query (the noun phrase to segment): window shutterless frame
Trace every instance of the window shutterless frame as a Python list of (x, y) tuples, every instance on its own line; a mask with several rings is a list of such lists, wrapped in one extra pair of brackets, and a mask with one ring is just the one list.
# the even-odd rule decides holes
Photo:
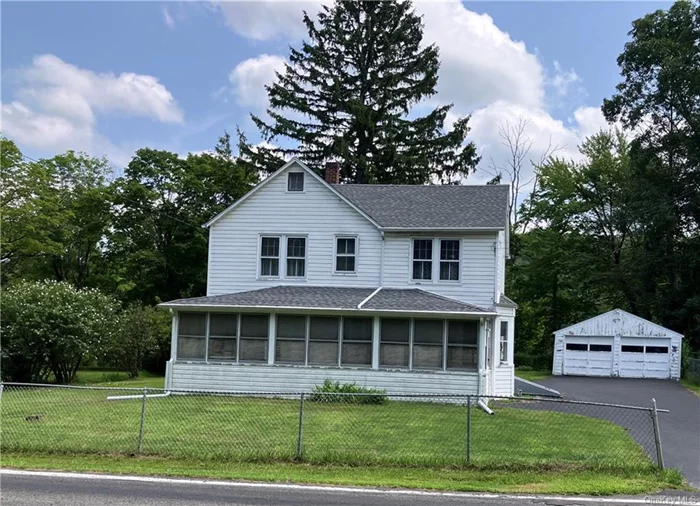
[[(357, 273), (358, 266), (359, 238), (355, 235), (336, 235), (334, 238), (333, 264), (332, 269), (333, 274), (346, 275), (352, 275)], [(339, 267), (344, 267), (344, 269), (339, 269)], [(352, 269), (348, 268), (352, 265)]]
[(301, 279), (306, 278), (307, 239), (306, 236), (290, 236), (285, 236), (285, 278), (290, 278)]
[(288, 172), (287, 177), (287, 192), (291, 192), (302, 193), (305, 191), (305, 172)]
[(462, 239), (457, 237), (422, 237), (416, 236), (410, 238), (409, 281), (415, 284), (421, 284), (436, 283), (441, 284), (460, 283), (462, 276)]
[(261, 234), (259, 239), (258, 270), (258, 278), (278, 279), (282, 277), (280, 270), (282, 267), (280, 260), (282, 255), (283, 236), (271, 234)]

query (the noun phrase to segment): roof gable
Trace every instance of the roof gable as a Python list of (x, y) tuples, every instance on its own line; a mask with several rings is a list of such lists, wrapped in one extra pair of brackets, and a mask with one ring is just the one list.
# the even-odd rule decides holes
[(639, 337), (662, 337), (660, 336), (670, 337), (674, 336), (682, 338), (683, 335), (650, 321), (620, 309), (614, 309), (583, 321), (558, 330), (554, 334), (556, 335), (565, 334), (575, 330), (580, 330), (587, 327), (592, 328), (596, 327), (598, 323), (603, 323), (608, 320), (617, 316), (626, 319), (625, 326), (628, 329), (634, 326), (638, 328), (646, 328), (651, 334), (639, 332)]
[(359, 214), (366, 219), (376, 227), (380, 228), (379, 224), (357, 206), (319, 176), (296, 157), (294, 157), (276, 171), (259, 183), (247, 193), (203, 225), (204, 228), (208, 228), (242, 204), (252, 196), (259, 192), (275, 179), (286, 172), (289, 168), (295, 165), (303, 170), (304, 172), (317, 181), (330, 192), (337, 196)]

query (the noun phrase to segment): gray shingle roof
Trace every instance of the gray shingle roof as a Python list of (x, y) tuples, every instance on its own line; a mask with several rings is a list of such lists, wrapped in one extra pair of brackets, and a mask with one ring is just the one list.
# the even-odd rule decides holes
[(386, 311), (466, 313), (488, 313), (490, 310), (417, 289), (382, 289), (371, 298), (359, 310), (357, 306), (374, 292), (377, 288), (316, 287), (294, 286), (276, 286), (268, 288), (222, 295), (180, 299), (160, 304), (165, 307), (225, 307), (325, 309), (329, 310)]
[(383, 288), (363, 306), (363, 309), (382, 310), (421, 311), (462, 312), (488, 312), (483, 308), (417, 289), (389, 289)]
[(509, 191), (507, 185), (431, 185), (427, 186), (413, 185), (370, 185), (340, 184), (332, 187), (377, 222), (382, 228), (431, 228), (436, 229), (447, 228), (506, 228), (508, 220), (508, 205)]
[(504, 294), (503, 295), (501, 292), (499, 301), (497, 305), (505, 307), (518, 308), (518, 304)]

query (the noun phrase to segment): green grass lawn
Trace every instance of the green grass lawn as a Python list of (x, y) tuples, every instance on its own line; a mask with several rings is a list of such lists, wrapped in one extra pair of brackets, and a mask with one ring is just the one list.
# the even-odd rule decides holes
[(689, 390), (700, 396), (700, 383), (697, 382), (691, 379), (684, 378), (680, 380), (680, 381), (683, 386)]
[(529, 381), (533, 381), (535, 382), (547, 378), (551, 376), (551, 371), (539, 371), (528, 369), (520, 369), (516, 368), (515, 373), (516, 376)]
[(145, 372), (141, 372), (137, 378), (130, 379), (125, 372), (105, 369), (86, 369), (79, 370), (73, 382), (74, 385), (93, 385), (104, 386), (127, 387), (137, 387), (164, 388), (164, 376), (155, 375)]
[(501, 469), (489, 470), (474, 468), (430, 468), (375, 466), (317, 465), (284, 462), (254, 463), (168, 458), (91, 455), (32, 455), (4, 452), (0, 458), (1, 466), (18, 468), (147, 475), (274, 482), (406, 488), (469, 492), (574, 494), (605, 495), (621, 494), (628, 495), (653, 493), (663, 490), (684, 488), (682, 476), (676, 470), (659, 471), (652, 469), (627, 470), (589, 469), (559, 469), (523, 470)]
[[(305, 462), (320, 464), (431, 466), (464, 466), (466, 462), (466, 406), (392, 401), (385, 405), (329, 404), (306, 401), (303, 422), (303, 458)], [(299, 401), (226, 396), (174, 395), (146, 401), (143, 455), (185, 459), (249, 462), (292, 462), (296, 457), (299, 423)], [(491, 418), (476, 407), (471, 410), (471, 465), (484, 469), (510, 468), (527, 469), (597, 469), (602, 468), (649, 469), (652, 464), (641, 448), (628, 436), (623, 428), (607, 421), (571, 414), (499, 407)], [(3, 394), (0, 420), (3, 452), (42, 454), (134, 454), (137, 449), (142, 403), (140, 399), (108, 401), (106, 396), (124, 394), (119, 391), (47, 388), (6, 389)]]

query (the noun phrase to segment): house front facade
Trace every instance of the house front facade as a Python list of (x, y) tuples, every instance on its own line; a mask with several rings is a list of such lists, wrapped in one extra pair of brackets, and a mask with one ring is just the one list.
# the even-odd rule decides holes
[(207, 296), (176, 300), (161, 304), (172, 311), (172, 355), (167, 367), (166, 388), (260, 392), (306, 392), (328, 379), (382, 389), (392, 394), (462, 394), (511, 395), (513, 391), (513, 329), (516, 305), (504, 295), (505, 263), (508, 252), (508, 187), (504, 185), (475, 186), (338, 185), (339, 167), (329, 163), (323, 179), (294, 158), (207, 224), (209, 235)]

